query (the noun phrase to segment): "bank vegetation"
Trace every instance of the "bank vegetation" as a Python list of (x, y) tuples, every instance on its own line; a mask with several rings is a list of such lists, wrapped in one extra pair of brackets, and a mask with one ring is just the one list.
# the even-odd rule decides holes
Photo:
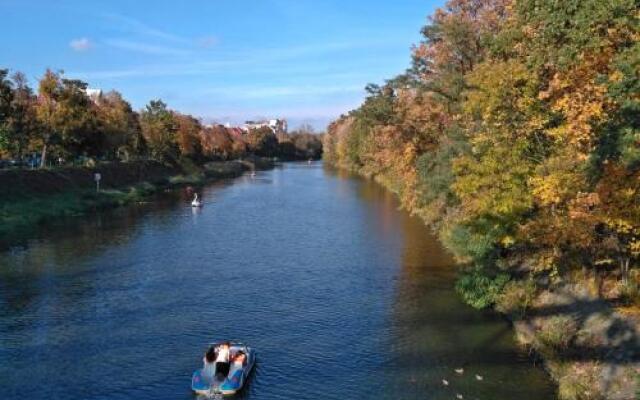
[(512, 318), (520, 340), (543, 356), (549, 370), (559, 383), (560, 399), (635, 399), (640, 371), (640, 47), (640, 2), (633, 0), (451, 0), (433, 14), (422, 29), (423, 40), (412, 49), (412, 63), (407, 71), (379, 85), (368, 85), (368, 96), (362, 106), (333, 122), (323, 142), (326, 162), (374, 178), (398, 194), (404, 207), (423, 218), (465, 268), (456, 287), (466, 302), (478, 308), (494, 307)]
[[(30, 87), (23, 73), (0, 69), (0, 250), (5, 243), (13, 243), (15, 238), (28, 237), (36, 226), (55, 217), (83, 215), (97, 210), (141, 201), (153, 193), (173, 187), (202, 184), (209, 180), (237, 176), (248, 170), (265, 169), (273, 166), (273, 160), (298, 160), (319, 159), (322, 153), (321, 138), (308, 125), (291, 133), (277, 132), (268, 127), (245, 131), (216, 124), (205, 124), (196, 117), (170, 109), (162, 100), (151, 100), (141, 111), (135, 111), (120, 93), (90, 90), (86, 82), (66, 78), (63, 73), (47, 70), (38, 82), (36, 91)], [(96, 172), (101, 176), (101, 190), (97, 192), (94, 180)]]
[(152, 160), (172, 165), (176, 165), (185, 160), (201, 164), (206, 161), (235, 159), (251, 155), (280, 158), (287, 160), (319, 158), (322, 151), (321, 141), (309, 126), (304, 126), (290, 134), (274, 131), (268, 127), (246, 131), (215, 124), (204, 125), (197, 117), (171, 109), (161, 100), (151, 100), (141, 111), (135, 111), (118, 91), (104, 92), (89, 89), (86, 82), (65, 77), (63, 73), (47, 70), (38, 82), (37, 91), (31, 88), (24, 74), (0, 68), (0, 163), (0, 167), (23, 166), (39, 167), (69, 165), (90, 165), (100, 161), (113, 161)]

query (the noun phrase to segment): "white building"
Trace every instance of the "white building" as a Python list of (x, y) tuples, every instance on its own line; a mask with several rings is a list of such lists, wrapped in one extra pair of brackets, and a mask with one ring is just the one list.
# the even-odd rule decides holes
[(246, 121), (242, 127), (243, 131), (247, 132), (251, 130), (258, 129), (265, 127), (270, 128), (274, 134), (283, 133), (287, 133), (288, 127), (286, 119), (269, 119), (271, 120), (251, 121)]
[(95, 89), (87, 88), (85, 91), (86, 95), (95, 103), (96, 103), (102, 98), (103, 92), (101, 89)]

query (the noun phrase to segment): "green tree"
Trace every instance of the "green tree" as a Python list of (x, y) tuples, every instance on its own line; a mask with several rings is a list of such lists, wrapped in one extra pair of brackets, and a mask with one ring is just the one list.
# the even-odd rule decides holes
[(249, 151), (254, 154), (259, 156), (270, 157), (278, 156), (278, 142), (277, 138), (273, 132), (269, 127), (261, 127), (263, 128), (253, 129), (245, 135), (245, 139)]
[(318, 159), (322, 154), (322, 143), (317, 134), (309, 133), (294, 133), (291, 138), (295, 152), (294, 157), (300, 159)]
[(140, 114), (140, 123), (143, 135), (147, 143), (151, 156), (157, 160), (173, 162), (177, 159), (179, 152), (176, 136), (177, 126), (173, 113), (168, 109), (166, 104), (160, 100), (152, 100)]
[(56, 120), (57, 130), (60, 136), (61, 145), (63, 148), (63, 154), (68, 156), (79, 155), (88, 155), (94, 157), (99, 157), (102, 151), (103, 137), (97, 123), (97, 107), (86, 94), (87, 83), (79, 80), (71, 79), (62, 79), (62, 85), (59, 93)]

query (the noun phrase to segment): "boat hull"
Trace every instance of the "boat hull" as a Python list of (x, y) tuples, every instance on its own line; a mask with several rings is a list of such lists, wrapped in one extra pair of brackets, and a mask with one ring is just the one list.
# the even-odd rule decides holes
[(255, 364), (255, 351), (249, 347), (245, 346), (232, 346), (232, 350), (242, 350), (247, 356), (247, 363), (243, 368), (233, 371), (233, 373), (221, 380), (215, 376), (211, 378), (205, 375), (202, 369), (196, 370), (192, 377), (192, 389), (196, 394), (205, 395), (218, 394), (227, 395), (231, 395), (235, 394), (243, 388)]

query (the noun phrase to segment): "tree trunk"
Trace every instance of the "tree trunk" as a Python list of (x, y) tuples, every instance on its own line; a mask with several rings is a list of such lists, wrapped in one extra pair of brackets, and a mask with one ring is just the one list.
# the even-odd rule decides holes
[(602, 272), (597, 267), (595, 271), (596, 278), (597, 290), (597, 294), (598, 298), (602, 298), (603, 296), (603, 292), (604, 278)]
[(621, 270), (621, 275), (623, 283), (626, 284), (628, 283), (628, 273), (629, 269), (630, 259), (629, 257), (623, 257), (620, 262)]
[(46, 162), (47, 150), (48, 144), (45, 142), (42, 149), (41, 156), (41, 163), (40, 167), (43, 168), (46, 166)]

